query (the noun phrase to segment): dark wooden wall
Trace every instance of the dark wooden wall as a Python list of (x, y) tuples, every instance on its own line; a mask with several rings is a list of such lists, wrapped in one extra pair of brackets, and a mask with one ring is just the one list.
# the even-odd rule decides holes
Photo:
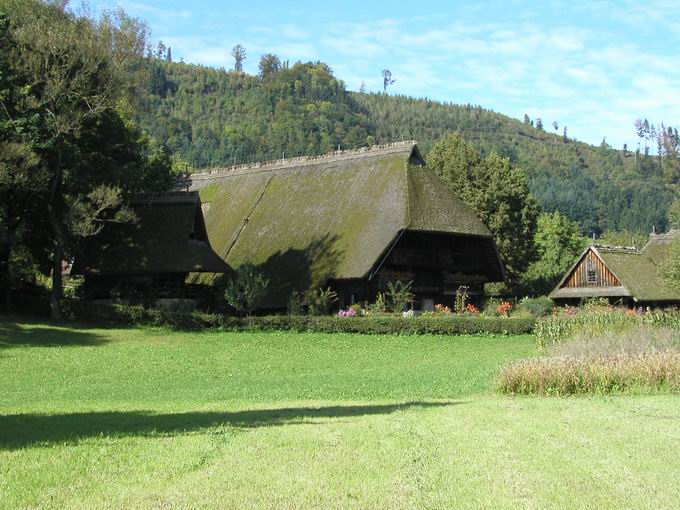
[[(578, 266), (574, 269), (563, 286), (568, 288), (583, 287), (599, 287), (620, 286), (621, 284), (618, 280), (597, 255), (591, 250), (589, 250)], [(595, 271), (595, 282), (588, 282), (588, 270)]]

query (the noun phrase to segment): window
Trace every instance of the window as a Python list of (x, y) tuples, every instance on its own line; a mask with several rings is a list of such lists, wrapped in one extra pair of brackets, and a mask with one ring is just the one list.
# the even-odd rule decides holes
[(589, 269), (587, 272), (587, 283), (590, 284), (596, 284), (597, 282), (597, 272), (593, 269)]

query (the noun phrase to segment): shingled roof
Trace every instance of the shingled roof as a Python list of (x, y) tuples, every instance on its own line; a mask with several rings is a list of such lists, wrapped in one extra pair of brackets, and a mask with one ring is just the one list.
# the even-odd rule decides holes
[[(652, 234), (647, 244), (641, 249), (595, 245), (588, 247), (551, 294), (551, 298), (606, 297), (632, 297), (635, 301), (657, 302), (680, 301), (680, 292), (671, 289), (666, 286), (660, 273), (660, 267), (669, 255), (669, 250), (672, 240), (678, 236), (680, 232), (674, 230), (666, 234)], [(562, 287), (564, 283), (590, 249), (597, 255), (620, 282), (622, 286), (612, 287), (594, 287), (590, 288), (580, 287), (570, 288)]]
[(488, 245), (493, 260), (488, 272), (499, 280), (503, 278), (503, 269), (490, 233), (476, 215), (427, 168), (414, 142), (404, 142), (376, 148), (336, 153), (331, 156), (304, 158), (231, 169), (219, 169), (192, 175), (185, 185), (200, 192), (206, 211), (206, 226), (214, 249), (234, 268), (248, 262), (261, 266), (272, 280), (273, 300), (281, 306), (293, 286), (321, 285), (329, 280), (366, 278), (384, 253), (403, 230), (475, 236)]
[(209, 243), (201, 209), (199, 195), (194, 192), (178, 192), (166, 194), (138, 196), (129, 203), (138, 220), (133, 223), (107, 224), (99, 235), (93, 238), (80, 257), (75, 260), (72, 274), (150, 274), (203, 272), (218, 273), (231, 272), (230, 268), (212, 249)]

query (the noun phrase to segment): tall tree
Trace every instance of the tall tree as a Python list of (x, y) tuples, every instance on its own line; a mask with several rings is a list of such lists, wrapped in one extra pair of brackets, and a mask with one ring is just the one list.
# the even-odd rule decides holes
[(536, 256), (534, 237), (540, 208), (529, 190), (526, 176), (523, 171), (512, 166), (509, 161), (493, 153), (484, 158), (457, 134), (453, 134), (446, 137), (434, 146), (428, 156), (428, 165), (448, 186), (456, 194), (475, 211), (493, 234), (507, 271), (509, 284), (516, 284)]
[(29, 105), (32, 114), (40, 118), (40, 131), (31, 141), (40, 157), (40, 165), (47, 174), (45, 189), (36, 196), (44, 206), (52, 240), (52, 316), (59, 318), (62, 293), (62, 263), (74, 237), (95, 234), (104, 222), (121, 212), (122, 190), (109, 176), (99, 174), (96, 167), (79, 167), (79, 142), (99, 116), (115, 109), (130, 86), (130, 69), (143, 58), (148, 30), (145, 25), (119, 10), (104, 13), (97, 19), (83, 14), (77, 15), (68, 10), (65, 3), (57, 2), (44, 3), (37, 0), (0, 0), (0, 9), (12, 13), (11, 34), (17, 44), (11, 51), (13, 72), (22, 78), (31, 97)]
[(383, 82), (384, 88), (384, 92), (386, 92), (387, 87), (392, 84), (396, 82), (396, 79), (394, 79), (393, 80), (391, 71), (388, 69), (384, 69), (382, 72)]
[(536, 118), (536, 128), (539, 130), (543, 130), (543, 126), (542, 119), (540, 118)]
[(234, 59), (234, 71), (239, 72), (243, 72), (243, 63), (246, 58), (246, 48), (239, 43), (234, 46), (231, 51), (231, 54)]
[(578, 224), (563, 216), (558, 212), (541, 214), (538, 220), (534, 240), (538, 253), (538, 260), (531, 264), (523, 278), (528, 292), (537, 295), (547, 294), (576, 260), (579, 255), (588, 244), (588, 239), (582, 235)]
[(269, 54), (262, 55), (259, 62), (259, 74), (262, 79), (265, 79), (269, 76), (280, 71), (282, 68), (282, 64), (278, 56), (274, 54), (268, 53)]

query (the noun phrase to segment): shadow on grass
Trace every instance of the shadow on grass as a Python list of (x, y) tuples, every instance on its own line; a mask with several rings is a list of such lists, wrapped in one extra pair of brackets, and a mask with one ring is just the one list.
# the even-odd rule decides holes
[(183, 434), (208, 428), (226, 426), (246, 429), (251, 428), (277, 426), (300, 423), (315, 423), (314, 419), (354, 417), (370, 415), (384, 415), (413, 408), (427, 408), (451, 406), (462, 402), (408, 402), (398, 404), (360, 405), (263, 409), (229, 412), (200, 412), (157, 414), (147, 411), (129, 411), (95, 412), (51, 415), (43, 414), (28, 414), (0, 415), (0, 449), (11, 450), (30, 446), (72, 442), (93, 437), (157, 436)]
[(22, 346), (45, 347), (76, 345), (86, 345), (93, 346), (108, 342), (104, 336), (95, 334), (82, 326), (73, 324), (57, 323), (51, 324), (44, 321), (38, 321), (30, 319), (18, 319), (14, 317), (0, 316), (0, 349), (5, 348)]

